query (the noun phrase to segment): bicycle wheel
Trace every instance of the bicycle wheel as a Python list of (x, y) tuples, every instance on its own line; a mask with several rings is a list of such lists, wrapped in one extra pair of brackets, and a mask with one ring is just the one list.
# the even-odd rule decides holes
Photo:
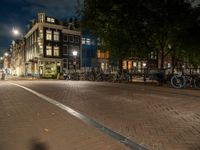
[(194, 78), (194, 87), (198, 89), (200, 89), (200, 78), (196, 78), (195, 80)]
[(184, 87), (186, 83), (186, 79), (182, 76), (174, 75), (171, 79), (171, 83), (172, 87), (177, 88), (183, 88)]

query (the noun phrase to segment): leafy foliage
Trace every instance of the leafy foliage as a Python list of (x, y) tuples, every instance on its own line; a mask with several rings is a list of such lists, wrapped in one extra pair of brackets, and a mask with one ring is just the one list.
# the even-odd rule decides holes
[[(137, 56), (135, 57), (147, 58), (148, 54), (153, 51), (159, 55), (161, 59), (161, 63), (160, 68), (163, 68), (165, 58), (171, 56), (179, 58), (187, 57), (190, 61), (194, 56), (194, 61), (199, 54), (200, 41), (200, 28), (199, 23), (200, 11), (200, 7), (192, 7), (191, 2), (184, 0), (158, 0), (160, 1), (151, 0), (147, 1), (143, 0), (123, 0), (116, 1), (112, 0), (108, 1), (104, 0), (85, 0), (81, 10), (82, 18), (83, 19), (82, 26), (84, 28), (88, 28), (91, 32), (102, 40), (102, 47), (109, 49), (112, 57), (116, 60), (121, 60), (130, 57)], [(191, 51), (198, 54), (192, 56)], [(197, 64), (199, 62), (193, 61)]]

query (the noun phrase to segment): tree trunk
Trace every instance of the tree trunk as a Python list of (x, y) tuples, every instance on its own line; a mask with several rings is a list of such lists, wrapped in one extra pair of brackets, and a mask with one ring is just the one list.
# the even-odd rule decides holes
[(164, 52), (162, 50), (161, 56), (161, 60), (160, 69), (164, 69)]
[(119, 63), (119, 71), (121, 75), (123, 69), (122, 66), (122, 60), (120, 58)]

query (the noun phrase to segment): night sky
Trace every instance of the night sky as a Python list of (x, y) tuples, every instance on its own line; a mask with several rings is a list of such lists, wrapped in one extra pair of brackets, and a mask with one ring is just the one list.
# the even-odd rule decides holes
[(60, 19), (68, 19), (75, 16), (75, 12), (76, 0), (1, 0), (0, 11), (0, 55), (8, 48), (11, 43), (12, 40), (17, 38), (11, 32), (13, 27), (17, 28), (23, 33), (25, 33), (27, 27), (25, 26), (29, 24), (30, 20), (34, 19), (37, 15), (37, 12), (43, 12), (47, 13), (47, 15)]

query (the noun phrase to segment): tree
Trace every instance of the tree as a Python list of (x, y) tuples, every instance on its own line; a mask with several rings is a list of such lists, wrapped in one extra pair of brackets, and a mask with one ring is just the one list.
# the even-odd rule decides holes
[[(200, 43), (199, 38), (197, 40), (195, 35), (192, 34), (192, 29), (199, 30), (199, 26), (197, 22), (199, 15), (199, 9), (192, 7), (191, 3), (185, 0), (162, 0), (158, 1), (132, 0), (116, 1), (112, 0), (108, 1), (102, 0), (85, 0), (84, 4), (81, 11), (83, 20), (82, 27), (87, 28), (95, 35), (104, 41), (102, 46), (108, 48), (111, 52), (114, 59), (120, 61), (130, 56), (134, 55), (139, 57), (146, 58), (150, 52), (154, 51), (159, 56), (160, 60), (160, 64), (158, 67), (162, 69), (164, 68), (164, 62), (167, 56), (174, 58), (184, 57), (183, 54), (188, 54), (189, 57), (190, 49), (194, 42), (195, 44)], [(192, 36), (193, 41), (185, 41), (188, 39), (188, 35)]]

